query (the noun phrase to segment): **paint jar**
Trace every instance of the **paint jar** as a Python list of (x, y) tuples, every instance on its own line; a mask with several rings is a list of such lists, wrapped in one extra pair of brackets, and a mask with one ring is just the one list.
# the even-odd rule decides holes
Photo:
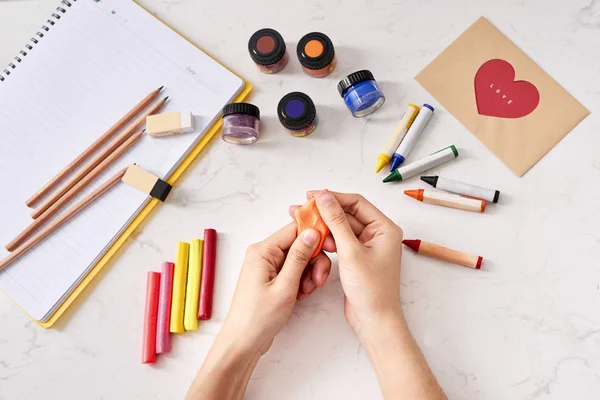
[(338, 90), (348, 108), (354, 117), (363, 117), (372, 113), (384, 104), (385, 98), (376, 81), (372, 73), (367, 70), (361, 70), (347, 76), (338, 83)]
[(285, 43), (281, 35), (273, 29), (265, 28), (254, 33), (251, 37), (248, 43), (248, 49), (251, 57), (262, 73), (272, 74), (281, 71), (287, 64), (289, 58), (286, 49)]
[(329, 37), (322, 33), (318, 32), (313, 32), (302, 37), (297, 46), (297, 55), (300, 63), (305, 73), (312, 77), (321, 78), (330, 74), (335, 68), (336, 64), (336, 60), (334, 47)]
[(280, 101), (277, 109), (278, 117), (281, 123), (288, 131), (292, 136), (301, 137), (309, 135), (314, 131), (318, 123), (318, 119), (315, 105), (309, 96), (301, 92), (292, 92), (284, 96)]
[(222, 131), (222, 139), (228, 143), (237, 144), (251, 144), (256, 142), (259, 137), (259, 129), (260, 113), (259, 108), (252, 104), (246, 103), (232, 103), (225, 106), (222, 111), (223, 116)]

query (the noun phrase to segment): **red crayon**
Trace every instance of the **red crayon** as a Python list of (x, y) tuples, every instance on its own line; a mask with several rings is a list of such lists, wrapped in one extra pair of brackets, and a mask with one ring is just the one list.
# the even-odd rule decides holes
[(158, 305), (161, 273), (149, 271), (147, 275), (147, 283), (145, 309), (143, 337), (142, 363), (154, 364), (156, 360), (156, 341), (157, 323)]
[(212, 315), (213, 293), (214, 289), (215, 269), (216, 255), (217, 233), (214, 229), (206, 229), (204, 232), (204, 240), (202, 266), (202, 271), (200, 287), (200, 293), (198, 314), (198, 318), (202, 320), (209, 320)]
[(403, 240), (403, 244), (410, 248), (417, 253), (468, 267), (480, 270), (483, 259), (481, 256), (475, 256), (431, 243), (423, 241), (416, 239), (418, 240)]

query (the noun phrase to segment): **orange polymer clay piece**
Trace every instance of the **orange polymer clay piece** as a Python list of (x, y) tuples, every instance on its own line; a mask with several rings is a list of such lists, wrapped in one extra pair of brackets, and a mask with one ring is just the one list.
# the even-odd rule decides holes
[(309, 228), (315, 228), (320, 234), (320, 241), (316, 250), (312, 257), (316, 257), (322, 249), (325, 239), (330, 231), (320, 215), (316, 204), (315, 197), (314, 197), (302, 206), (296, 209), (295, 214), (295, 218), (298, 225), (298, 234)]

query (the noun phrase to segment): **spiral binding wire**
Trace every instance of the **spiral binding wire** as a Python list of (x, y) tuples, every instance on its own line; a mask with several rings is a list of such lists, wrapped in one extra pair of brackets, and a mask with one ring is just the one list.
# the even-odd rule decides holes
[(19, 63), (21, 63), (28, 54), (38, 44), (40, 39), (44, 37), (46, 32), (49, 32), (56, 22), (60, 20), (62, 15), (66, 14), (68, 10), (77, 0), (62, 0), (59, 6), (56, 8), (56, 12), (52, 13), (51, 18), (47, 20), (47, 24), (42, 25), (41, 30), (37, 32), (34, 37), (32, 37), (29, 43), (25, 45), (25, 48), (20, 51), (18, 55), (14, 57), (14, 61), (9, 63), (5, 70), (0, 70), (0, 82), (5, 81), (10, 74), (12, 70), (16, 69)]

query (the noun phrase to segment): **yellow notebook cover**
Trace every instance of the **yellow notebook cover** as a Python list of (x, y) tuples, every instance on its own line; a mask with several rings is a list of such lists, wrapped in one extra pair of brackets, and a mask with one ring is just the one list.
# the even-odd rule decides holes
[[(59, 318), (77, 298), (100, 271), (111, 259), (118, 251), (132, 233), (145, 219), (159, 202), (157, 199), (152, 199), (136, 217), (94, 267), (51, 317), (47, 322), (35, 321), (41, 326), (45, 328), (51, 328)], [(172, 186), (220, 129), (223, 121), (219, 118), (215, 123), (206, 133), (202, 139), (173, 173), (167, 181)], [(244, 82), (244, 87), (239, 94), (234, 100), (234, 102), (241, 102), (247, 97), (252, 89), (252, 85), (240, 77)], [(177, 31), (161, 20), (161, 22), (175, 32)], [(179, 33), (177, 34), (192, 44), (193, 43)], [(156, 18), (156, 17), (141, 5), (137, 3), (139, 5)], [(202, 51), (199, 47), (194, 44), (195, 47)]]

